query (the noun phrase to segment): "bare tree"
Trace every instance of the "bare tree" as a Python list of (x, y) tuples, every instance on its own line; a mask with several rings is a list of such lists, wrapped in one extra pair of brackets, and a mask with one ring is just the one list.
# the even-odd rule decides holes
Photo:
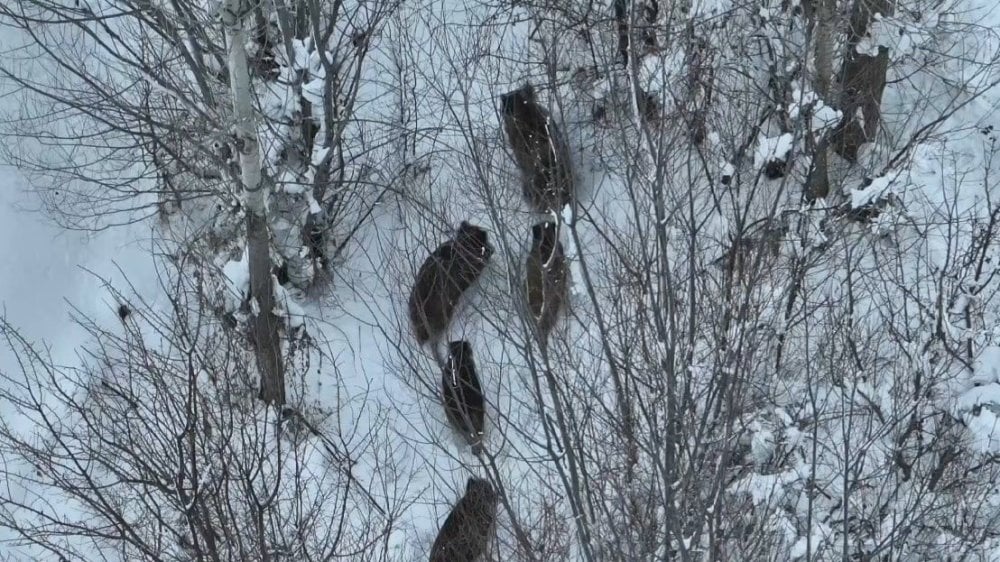
[[(0, 334), (21, 368), (4, 374), (0, 399), (9, 415), (0, 427), (0, 446), (5, 462), (0, 524), (16, 533), (20, 545), (41, 556), (64, 560), (99, 559), (113, 555), (132, 560), (392, 560), (388, 542), (398, 523), (407, 492), (407, 476), (395, 467), (383, 425), (388, 421), (373, 402), (366, 405), (364, 419), (350, 420), (351, 402), (329, 412), (302, 405), (296, 411), (262, 407), (255, 395), (251, 356), (239, 345), (239, 338), (206, 312), (198, 284), (208, 279), (191, 275), (192, 262), (162, 278), (166, 308), (112, 291), (121, 304), (120, 326), (102, 326), (83, 316), (76, 320), (91, 336), (79, 367), (59, 367), (45, 352), (29, 343), (7, 321), (0, 321)], [(360, 436), (353, 429), (363, 424), (371, 430)], [(293, 386), (297, 396), (305, 389)]]
[(236, 144), (239, 150), (239, 162), (243, 195), (242, 199), (246, 212), (247, 249), (250, 280), (250, 297), (254, 307), (252, 318), (252, 339), (261, 376), (260, 396), (266, 403), (281, 407), (285, 402), (285, 388), (278, 318), (275, 313), (275, 298), (271, 272), (270, 241), (266, 197), (270, 190), (262, 173), (261, 153), (257, 136), (257, 121), (251, 99), (252, 93), (249, 72), (249, 63), (245, 47), (247, 40), (244, 28), (244, 17), (249, 14), (248, 5), (240, 0), (230, 0), (222, 7), (222, 20), (229, 34), (228, 62), (232, 101), (234, 110)]
[[(666, 37), (707, 37), (710, 43), (660, 41), (665, 52), (630, 56), (628, 71), (621, 70), (624, 3), (525, 5), (523, 34), (492, 34), (487, 23), (503, 18), (484, 5), (454, 21), (427, 14), (424, 27), (437, 30), (426, 54), (448, 64), (419, 66), (417, 91), (435, 112), (434, 143), (450, 147), (450, 159), (436, 162), (436, 176), (406, 185), (410, 214), (394, 226), (416, 239), (465, 219), (486, 225), (498, 251), (479, 285), (466, 294), (450, 329), (451, 337), (471, 342), (487, 406), (483, 456), (474, 457), (452, 445), (435, 385), (438, 365), (415, 346), (392, 312), (381, 318), (390, 339), (390, 360), (421, 402), (421, 441), (435, 442), (449, 463), (427, 462), (446, 479), (458, 469), (489, 477), (500, 492), (502, 513), (492, 559), (656, 560), (902, 558), (984, 553), (996, 536), (996, 511), (984, 504), (996, 467), (992, 454), (973, 448), (958, 456), (965, 430), (942, 398), (985, 347), (957, 359), (950, 329), (933, 329), (934, 301), (955, 302), (948, 293), (959, 260), (925, 253), (929, 245), (967, 247), (969, 231), (944, 228), (984, 214), (950, 200), (946, 217), (909, 220), (892, 195), (919, 161), (879, 157), (912, 150), (943, 124), (942, 114), (917, 104), (904, 120), (881, 125), (920, 134), (919, 142), (904, 134), (877, 145), (873, 166), (887, 174), (864, 185), (856, 170), (827, 170), (820, 155), (838, 123), (832, 69), (841, 66), (836, 4), (812, 5), (805, 19), (789, 5), (712, 14), (691, 11), (662, 30)], [(519, 292), (532, 223), (542, 218), (519, 202), (517, 170), (499, 131), (498, 96), (527, 81), (568, 137), (581, 200), (577, 212), (560, 217), (572, 284), (569, 315), (557, 323), (542, 354)], [(800, 207), (801, 194), (814, 167), (820, 167), (825, 184), (813, 191), (814, 199), (849, 193), (853, 201), (838, 208)], [(392, 283), (406, 286), (414, 273), (405, 258), (416, 242), (392, 240)], [(645, 118), (639, 92), (652, 96), (663, 110), (660, 124)], [(571, 32), (602, 8), (606, 17), (587, 37)], [(996, 68), (993, 54), (977, 51), (970, 69)], [(591, 98), (607, 99), (601, 123), (592, 123)], [(961, 181), (968, 193), (989, 193), (989, 184)], [(901, 57), (894, 61), (899, 72), (925, 71)], [(951, 492), (967, 486), (974, 501), (967, 503)], [(935, 533), (947, 534), (946, 546), (926, 540)], [(993, 84), (984, 80), (971, 95), (986, 93)], [(928, 56), (946, 47), (927, 42)], [(921, 77), (944, 89), (931, 72)], [(701, 146), (688, 141), (700, 129)]]
[[(367, 53), (389, 84), (381, 93), (393, 101), (352, 130), (336, 118), (320, 125), (328, 150), (311, 154), (338, 161), (328, 172), (377, 186), (368, 224), (351, 231), (360, 243), (344, 253), (358, 269), (341, 268), (333, 274), (351, 319), (383, 336), (363, 343), (380, 351), (396, 419), (391, 442), (419, 469), (441, 523), (469, 476), (489, 480), (499, 502), (495, 536), (481, 537), (489, 560), (918, 559), (983, 555), (1000, 542), (993, 487), (1000, 447), (986, 432), (1000, 408), (1000, 383), (990, 366), (996, 359), (995, 244), (995, 133), (982, 125), (982, 144), (965, 144), (962, 156), (943, 149), (935, 137), (956, 140), (978, 120), (974, 103), (996, 86), (997, 55), (982, 48), (953, 56), (971, 34), (996, 32), (947, 18), (917, 18), (917, 1), (876, 21), (869, 3), (865, 22), (840, 43), (839, 3), (740, 4), (720, 13), (693, 3), (658, 4), (657, 49), (642, 49), (634, 39), (639, 3), (570, 1), (497, 6), (473, 1), (459, 11), (428, 2), (397, 7), (383, 33), (394, 40)], [(413, 338), (404, 306), (422, 259), (464, 221), (483, 226), (495, 251), (478, 280), (462, 290), (440, 340), (469, 342), (484, 404), (481, 451), (476, 454), (449, 427), (437, 356)], [(527, 83), (567, 142), (577, 206), (544, 214), (523, 205), (517, 167), (501, 132), (498, 97)], [(524, 288), (532, 226), (543, 220), (557, 223), (569, 278), (564, 309), (541, 342)], [(341, 107), (324, 91), (321, 104), (311, 79), (338, 68), (329, 49), (308, 65), (290, 65), (299, 111), (276, 131), (309, 138), (308, 114), (330, 118)], [(282, 41), (268, 35), (268, 10), (252, 14), (263, 51), (283, 44), (289, 61), (306, 49), (301, 18), (277, 8)], [(862, 127), (855, 143), (874, 147), (865, 161), (837, 168), (825, 152), (848, 125)], [(386, 146), (379, 166), (350, 166), (353, 144)], [(305, 158), (287, 152), (271, 177), (280, 186)], [(861, 89), (838, 91), (833, 68), (846, 68), (841, 85), (875, 69)], [(907, 50), (881, 44), (894, 24), (911, 40)], [(433, 528), (410, 543), (415, 553), (432, 551)], [(308, 193), (330, 195), (316, 170)], [(271, 57), (246, 55), (268, 77)], [(875, 67), (858, 67), (862, 42)], [(894, 111), (880, 110), (887, 91)], [(595, 123), (595, 99), (606, 111)]]

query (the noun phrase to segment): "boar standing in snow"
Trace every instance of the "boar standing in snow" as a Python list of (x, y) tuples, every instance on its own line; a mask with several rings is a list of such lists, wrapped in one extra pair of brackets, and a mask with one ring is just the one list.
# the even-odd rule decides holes
[(547, 114), (536, 101), (534, 88), (529, 84), (516, 90), (500, 96), (503, 123), (507, 138), (522, 176), (523, 196), (539, 212), (557, 212), (571, 201), (573, 186), (568, 150), (555, 125)]
[(455, 430), (462, 434), (472, 447), (473, 453), (478, 455), (482, 450), (482, 444), (485, 414), (485, 405), (481, 387), (477, 374), (471, 346), (467, 341), (454, 341), (449, 344), (449, 355), (443, 374), (443, 400), (448, 419)]
[(532, 227), (533, 242), (526, 261), (526, 293), (528, 305), (538, 333), (539, 343), (543, 351), (547, 348), (548, 337), (558, 318), (559, 312), (566, 297), (567, 289), (567, 275), (564, 250), (559, 239), (559, 229), (556, 223), (550, 221), (537, 224)]
[(497, 495), (491, 484), (486, 480), (470, 477), (467, 483), (466, 492), (452, 510), (441, 527), (431, 550), (430, 562), (475, 562), (484, 556), (492, 533), (496, 517), (497, 503)]
[(409, 299), (409, 315), (418, 343), (422, 345), (431, 339), (437, 339), (447, 327), (462, 295), (481, 275), (488, 264), (493, 252), (486, 230), (463, 221), (453, 239), (437, 247), (421, 266)]

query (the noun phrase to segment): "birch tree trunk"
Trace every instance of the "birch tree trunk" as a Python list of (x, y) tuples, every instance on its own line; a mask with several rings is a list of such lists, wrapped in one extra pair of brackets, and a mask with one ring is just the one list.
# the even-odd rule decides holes
[(280, 318), (274, 314), (275, 302), (269, 250), (270, 244), (266, 206), (267, 182), (262, 173), (261, 158), (252, 103), (247, 53), (245, 47), (247, 36), (242, 22), (249, 11), (242, 0), (227, 0), (223, 8), (222, 20), (229, 34), (228, 63), (235, 119), (235, 131), (240, 149), (241, 180), (246, 221), (249, 264), (251, 307), (251, 330), (257, 364), (260, 372), (260, 398), (269, 404), (280, 406), (285, 403), (285, 394), (280, 336)]

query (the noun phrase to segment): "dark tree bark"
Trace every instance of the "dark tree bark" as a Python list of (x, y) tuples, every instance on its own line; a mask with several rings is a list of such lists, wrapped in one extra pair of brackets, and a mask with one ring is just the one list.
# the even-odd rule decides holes
[(687, 61), (688, 66), (689, 120), (689, 128), (692, 142), (697, 145), (701, 145), (707, 136), (707, 112), (711, 101), (714, 73), (708, 42), (703, 38), (696, 35), (692, 26), (688, 30), (689, 43)]
[(613, 4), (618, 38), (618, 49), (619, 53), (622, 58), (623, 65), (627, 67), (629, 62), (630, 41), (629, 24), (628, 4), (627, 0), (615, 0)]
[(886, 84), (886, 74), (888, 63), (888, 49), (879, 46), (877, 56), (858, 53), (856, 48), (868, 33), (876, 12), (887, 17), (893, 13), (893, 0), (855, 0), (852, 10), (845, 56), (841, 76), (841, 99), (840, 108), (844, 115), (843, 119), (831, 135), (831, 147), (842, 157), (850, 161), (856, 161), (859, 148), (873, 139), (879, 127), (881, 98)]
[(633, 20), (631, 12), (634, 8), (642, 17), (638, 20), (636, 32), (640, 39), (641, 47), (635, 54), (637, 59), (641, 59), (643, 55), (656, 49), (658, 44), (656, 32), (656, 27), (659, 17), (659, 0), (649, 0), (632, 5), (628, 0), (614, 0), (613, 5), (618, 41), (618, 49), (624, 67), (629, 66), (632, 42), (632, 26)]
[(247, 224), (250, 282), (250, 294), (252, 299), (256, 301), (258, 308), (255, 314), (251, 315), (252, 340), (258, 368), (261, 373), (259, 397), (266, 403), (281, 406), (285, 404), (285, 393), (280, 335), (280, 325), (282, 320), (274, 314), (275, 306), (273, 279), (271, 271), (270, 240), (266, 218), (253, 213), (247, 213)]

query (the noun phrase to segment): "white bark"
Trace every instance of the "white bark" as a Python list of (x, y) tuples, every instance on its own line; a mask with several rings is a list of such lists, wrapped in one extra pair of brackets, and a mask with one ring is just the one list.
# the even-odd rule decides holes
[(235, 131), (240, 142), (240, 160), (241, 174), (246, 210), (261, 217), (266, 216), (266, 191), (262, 182), (261, 167), (261, 159), (256, 129), (256, 123), (250, 94), (251, 90), (248, 59), (245, 47), (247, 39), (243, 23), (243, 16), (246, 12), (243, 0), (227, 0), (222, 10), (222, 20), (227, 29), (230, 41), (228, 56), (228, 64), (231, 84), (233, 107), (236, 119)]
[(285, 401), (280, 329), (282, 320), (275, 314), (275, 302), (271, 272), (270, 239), (266, 206), (267, 184), (261, 170), (261, 158), (256, 128), (256, 121), (252, 100), (248, 61), (245, 45), (247, 40), (242, 17), (249, 12), (242, 0), (227, 0), (222, 10), (222, 20), (229, 34), (228, 62), (235, 119), (235, 130), (240, 151), (241, 182), (246, 219), (251, 298), (260, 304), (260, 310), (252, 316), (251, 324), (253, 345), (260, 376), (260, 398), (270, 404), (281, 406)]

